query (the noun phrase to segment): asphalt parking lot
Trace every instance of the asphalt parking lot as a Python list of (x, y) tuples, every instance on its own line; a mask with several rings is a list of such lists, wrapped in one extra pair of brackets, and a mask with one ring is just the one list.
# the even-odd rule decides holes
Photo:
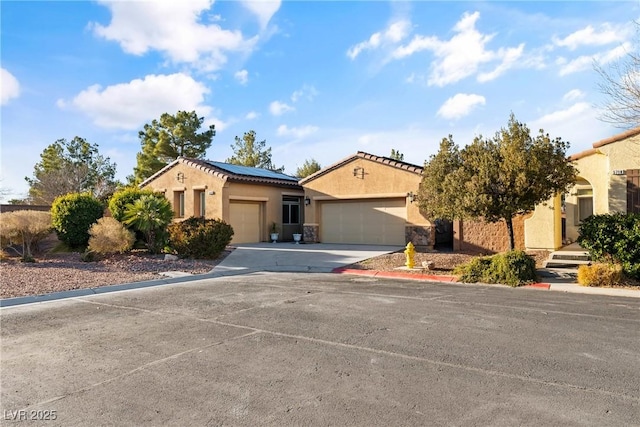
[(487, 286), (431, 283), (312, 273), (254, 273), (1, 309), (1, 397), (2, 425), (152, 425), (280, 425), (404, 425), (507, 426), (522, 425), (605, 426), (640, 425), (640, 299), (586, 295)]

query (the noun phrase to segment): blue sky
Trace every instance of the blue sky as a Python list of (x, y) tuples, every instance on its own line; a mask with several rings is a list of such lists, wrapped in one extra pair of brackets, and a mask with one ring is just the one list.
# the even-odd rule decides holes
[(593, 68), (594, 61), (607, 66), (637, 47), (633, 21), (640, 16), (640, 2), (606, 1), (474, 2), (292, 1), (275, 2), (190, 0), (186, 1), (65, 1), (61, 2), (1, 1), (1, 187), (10, 192), (3, 199), (24, 196), (28, 188), (23, 177), (30, 176), (42, 150), (57, 139), (79, 136), (99, 145), (100, 152), (116, 163), (119, 180), (132, 173), (139, 147), (138, 130), (161, 114), (195, 110), (218, 130), (206, 158), (222, 162), (232, 155), (233, 138), (253, 129), (272, 149), (274, 163), (290, 174), (312, 157), (325, 167), (359, 151), (388, 156), (393, 148), (403, 153), (406, 161), (420, 165), (437, 151), (440, 140), (451, 133), (459, 146), (471, 142), (475, 135), (490, 136), (506, 124), (511, 111), (535, 132), (540, 128), (571, 143), (570, 154), (589, 148), (593, 142), (621, 131), (598, 120), (598, 108), (605, 100), (598, 89), (599, 77)]

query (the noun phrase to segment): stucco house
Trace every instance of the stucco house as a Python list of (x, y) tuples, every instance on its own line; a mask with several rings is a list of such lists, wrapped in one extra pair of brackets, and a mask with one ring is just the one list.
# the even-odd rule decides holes
[(414, 199), (420, 184), (423, 168), (412, 164), (363, 152), (356, 153), (301, 180), (300, 184), (304, 189), (305, 210), (304, 215), (304, 240), (308, 242), (395, 245), (404, 245), (410, 241), (418, 247), (433, 248), (435, 239), (435, 230), (430, 221), (421, 214)]
[(525, 246), (529, 249), (557, 249), (565, 243), (576, 242), (581, 221), (593, 214), (622, 213), (640, 213), (640, 127), (639, 127), (593, 143), (591, 149), (569, 156), (578, 170), (578, 177), (575, 185), (564, 197), (564, 215), (561, 194), (543, 205), (537, 206), (532, 216), (525, 220)]
[(272, 223), (276, 223), (280, 234), (280, 240), (293, 240), (293, 233), (302, 233), (302, 209), (304, 192), (295, 177), (265, 169), (234, 165), (226, 163), (180, 157), (140, 184), (141, 188), (149, 189), (163, 193), (172, 204), (177, 221), (193, 216), (211, 218), (219, 218), (230, 224), (234, 230), (233, 243), (251, 243), (269, 240), (269, 232)]

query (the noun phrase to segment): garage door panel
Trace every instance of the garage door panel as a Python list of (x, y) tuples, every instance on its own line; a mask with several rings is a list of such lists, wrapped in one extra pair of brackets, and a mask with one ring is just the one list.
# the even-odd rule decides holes
[(324, 202), (321, 207), (321, 241), (328, 243), (386, 244), (404, 245), (405, 237), (406, 210), (405, 199), (385, 199), (387, 200)]
[(230, 225), (233, 227), (234, 233), (231, 243), (235, 244), (242, 243), (254, 243), (260, 241), (260, 205), (257, 203), (246, 203), (232, 202), (230, 205)]

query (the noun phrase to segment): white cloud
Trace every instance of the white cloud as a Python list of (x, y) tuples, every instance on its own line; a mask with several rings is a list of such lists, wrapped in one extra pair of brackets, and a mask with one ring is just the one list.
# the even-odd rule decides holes
[(258, 113), (254, 111), (250, 111), (250, 112), (246, 114), (245, 119), (250, 120), (251, 120), (255, 119), (259, 117), (259, 113)]
[(553, 112), (545, 115), (534, 121), (542, 128), (548, 127), (574, 119), (580, 116), (591, 109), (589, 103), (583, 102), (578, 102), (566, 109)]
[(573, 50), (581, 46), (601, 46), (613, 43), (622, 42), (626, 39), (627, 32), (620, 28), (614, 28), (608, 22), (601, 25), (599, 31), (590, 25), (569, 35), (561, 39), (554, 36), (553, 41), (556, 46), (563, 47)]
[(444, 104), (440, 108), (436, 114), (444, 118), (452, 120), (459, 119), (467, 115), (475, 108), (480, 105), (485, 105), (486, 101), (485, 97), (475, 94), (468, 94), (460, 93), (446, 100)]
[(248, 81), (248, 71), (244, 69), (239, 71), (234, 74), (234, 78), (242, 85), (246, 85)]
[(102, 0), (99, 2), (109, 8), (112, 15), (111, 22), (106, 26), (96, 23), (89, 24), (95, 34), (108, 40), (117, 41), (125, 52), (136, 55), (142, 55), (152, 49), (164, 53), (173, 63), (187, 63), (205, 71), (215, 71), (225, 64), (228, 52), (251, 52), (258, 38), (245, 39), (241, 32), (223, 29), (217, 24), (202, 23), (202, 15), (211, 8), (214, 0), (191, 0), (182, 2), (164, 1), (130, 1)]
[(303, 85), (301, 89), (293, 92), (291, 96), (291, 101), (295, 103), (299, 101), (300, 99), (304, 98), (308, 100), (308, 101), (312, 101), (318, 94), (318, 92), (314, 86), (307, 85)]
[[(62, 108), (72, 107), (91, 117), (94, 123), (100, 127), (132, 130), (138, 128), (146, 122), (157, 118), (162, 114), (167, 112), (173, 114), (179, 110), (191, 111), (195, 110), (200, 115), (207, 116), (211, 111), (211, 107), (203, 105), (204, 97), (210, 91), (206, 86), (183, 73), (177, 73), (169, 75), (149, 75), (141, 79), (135, 79), (128, 83), (117, 84), (103, 88), (98, 85), (91, 86), (81, 92), (70, 101), (58, 100), (58, 106)], [(220, 122), (216, 122), (218, 128)]]
[(300, 139), (312, 134), (318, 131), (319, 129), (318, 127), (310, 125), (299, 127), (294, 127), (290, 128), (285, 125), (280, 125), (277, 130), (277, 136), (288, 136)]
[(269, 108), (270, 113), (275, 116), (279, 116), (287, 112), (296, 110), (295, 109), (295, 108), (285, 103), (278, 101), (274, 101), (270, 103)]
[(19, 96), (20, 92), (20, 85), (18, 81), (9, 71), (4, 68), (0, 68), (0, 84), (1, 92), (0, 105), (6, 105), (10, 100)]
[(563, 76), (593, 68), (594, 62), (600, 65), (605, 65), (614, 61), (622, 57), (629, 52), (631, 48), (631, 44), (628, 42), (608, 51), (598, 53), (591, 55), (584, 55), (570, 61), (559, 57), (556, 63), (561, 66), (559, 73), (560, 76)]
[(278, 11), (281, 5), (281, 0), (244, 0), (240, 3), (247, 9), (253, 13), (258, 18), (261, 28), (265, 28), (271, 19), (274, 14)]
[(585, 94), (585, 93), (578, 89), (573, 89), (565, 94), (563, 97), (564, 102), (565, 101), (571, 101), (579, 99), (584, 98)]
[(571, 147), (567, 154), (575, 153), (592, 148), (592, 143), (611, 135), (612, 130), (611, 126), (598, 120), (598, 110), (586, 102), (577, 102), (569, 107), (546, 114), (537, 119), (529, 121), (529, 126), (533, 135), (537, 135), (539, 129), (542, 129), (552, 137), (559, 137), (566, 141), (570, 142)]
[(449, 40), (441, 40), (437, 37), (431, 36), (416, 35), (407, 45), (397, 47), (392, 54), (392, 59), (399, 59), (407, 57), (424, 50), (432, 51), (436, 58), (432, 64), (432, 70), (428, 81), (428, 85), (444, 86), (458, 81), (477, 73), (481, 65), (495, 62), (499, 62), (493, 71), (483, 73), (478, 76), (478, 81), (485, 82), (496, 78), (517, 64), (523, 53), (524, 43), (515, 48), (501, 48), (495, 51), (485, 49), (486, 45), (494, 38), (495, 34), (486, 35), (479, 32), (475, 27), (480, 15), (479, 11), (471, 14), (465, 13), (452, 29), (456, 34)]
[(498, 54), (502, 59), (502, 61), (493, 71), (479, 74), (477, 80), (482, 83), (493, 80), (503, 74), (514, 66), (521, 59), (524, 48), (524, 44), (521, 44), (516, 48), (499, 49)]
[(348, 57), (353, 60), (361, 53), (365, 50), (373, 50), (386, 45), (397, 43), (404, 39), (408, 34), (411, 26), (410, 22), (406, 20), (400, 20), (390, 24), (385, 31), (372, 34), (368, 40), (361, 42), (349, 48), (347, 52)]

